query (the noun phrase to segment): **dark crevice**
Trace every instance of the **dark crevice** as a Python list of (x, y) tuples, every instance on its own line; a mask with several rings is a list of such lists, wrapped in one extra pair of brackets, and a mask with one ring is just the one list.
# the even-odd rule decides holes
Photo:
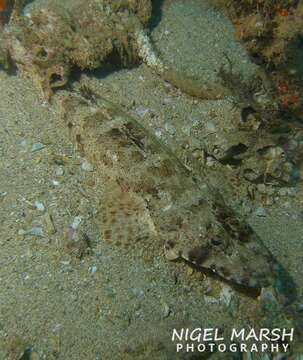
[(154, 0), (152, 3), (152, 17), (149, 24), (149, 29), (152, 31), (161, 21), (163, 15), (162, 13), (162, 9), (164, 1), (165, 0)]
[(240, 156), (244, 154), (248, 149), (249, 148), (245, 145), (241, 143), (237, 144), (239, 145), (235, 145), (229, 148), (226, 154), (223, 158), (219, 159), (219, 162), (224, 165), (231, 165), (238, 166), (241, 164), (242, 160), (241, 158), (237, 158), (237, 156)]
[(63, 79), (61, 75), (59, 74), (53, 73), (50, 78), (50, 85), (56, 85), (57, 81), (59, 83), (63, 81)]

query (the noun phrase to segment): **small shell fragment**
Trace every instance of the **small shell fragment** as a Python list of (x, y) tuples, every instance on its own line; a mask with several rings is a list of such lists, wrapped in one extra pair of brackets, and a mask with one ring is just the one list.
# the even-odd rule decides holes
[(43, 229), (40, 227), (34, 227), (29, 230), (20, 229), (18, 232), (18, 235), (28, 235), (40, 237), (43, 237), (44, 235)]
[(47, 232), (50, 234), (54, 234), (56, 231), (56, 229), (53, 222), (52, 216), (48, 213), (46, 213), (43, 217), (44, 222), (46, 226)]
[(42, 150), (45, 146), (45, 145), (39, 142), (38, 143), (34, 143), (32, 146), (31, 151), (34, 152)]
[(82, 217), (80, 216), (76, 216), (73, 221), (72, 226), (71, 224), (72, 229), (76, 230), (79, 226), (82, 221)]
[(43, 205), (44, 204), (38, 201), (35, 201), (34, 204), (35, 209), (37, 209), (39, 211), (43, 212), (45, 210), (45, 206)]

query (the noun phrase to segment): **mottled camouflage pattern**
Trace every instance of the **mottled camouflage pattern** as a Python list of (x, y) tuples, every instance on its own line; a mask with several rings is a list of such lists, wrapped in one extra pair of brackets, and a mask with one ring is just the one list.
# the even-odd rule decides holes
[[(131, 246), (133, 242), (138, 252), (142, 248), (152, 251), (164, 248), (166, 256), (169, 260), (181, 258), (201, 269), (207, 269), (229, 281), (250, 288), (259, 289), (272, 284), (275, 274), (276, 264), (271, 255), (251, 228), (227, 207), (221, 197), (210, 188), (200, 176), (194, 175), (161, 143), (135, 120), (107, 101), (99, 98), (92, 101), (72, 94), (63, 101), (64, 117), (74, 139), (84, 153), (96, 166), (105, 185), (103, 198), (100, 203), (101, 209), (101, 231), (105, 240), (111, 240)], [(114, 225), (122, 221), (123, 227), (109, 224), (109, 215)], [(131, 218), (130, 229), (124, 230), (128, 223), (127, 217)]]

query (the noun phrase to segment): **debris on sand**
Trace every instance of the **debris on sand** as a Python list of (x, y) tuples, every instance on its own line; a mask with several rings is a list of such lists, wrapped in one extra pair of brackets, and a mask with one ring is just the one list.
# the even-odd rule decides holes
[(138, 33), (143, 32), (144, 28), (151, 17), (151, 0), (134, 1), (130, 0), (124, 1), (120, 0), (113, 2), (109, 0), (101, 2), (94, 0), (77, 2), (74, 7), (70, 8), (55, 4), (35, 9), (24, 16), (22, 9), (15, 11), (7, 28), (5, 34), (1, 34), (2, 57), (4, 61), (8, 56), (15, 62), (21, 74), (30, 77), (42, 91), (46, 98), (50, 97), (54, 89), (62, 87), (66, 84), (71, 73), (74, 68), (91, 70), (101, 67), (104, 63), (109, 62), (125, 66), (137, 63), (139, 58), (138, 51)]
[(43, 237), (44, 236), (44, 232), (42, 228), (40, 227), (34, 227), (28, 230), (25, 230), (21, 229), (18, 231), (18, 235), (27, 235), (39, 237)]

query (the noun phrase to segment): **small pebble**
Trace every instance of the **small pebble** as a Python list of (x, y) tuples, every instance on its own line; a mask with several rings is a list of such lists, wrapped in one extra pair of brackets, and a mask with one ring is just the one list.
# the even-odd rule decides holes
[(164, 105), (170, 104), (172, 102), (172, 98), (168, 97), (166, 98), (164, 98), (162, 102)]
[(60, 261), (61, 264), (66, 266), (70, 265), (70, 261)]
[(134, 295), (135, 296), (141, 298), (145, 297), (143, 296), (145, 295), (143, 290), (142, 289), (134, 288), (133, 287), (132, 292)]
[(43, 205), (44, 204), (38, 201), (35, 201), (34, 204), (35, 209), (37, 209), (39, 211), (43, 212), (45, 210), (45, 206)]
[(140, 116), (141, 117), (143, 117), (151, 110), (142, 106), (139, 106), (139, 107), (135, 109), (136, 114)]
[(27, 145), (27, 141), (24, 139), (20, 141), (20, 145), (23, 147), (26, 147)]
[(2, 201), (7, 194), (7, 192), (0, 192), (0, 203)]
[(219, 302), (219, 300), (212, 296), (210, 296), (204, 295), (204, 299), (205, 303), (211, 305), (220, 303)]
[(42, 237), (44, 236), (43, 229), (39, 227), (35, 227), (31, 229), (28, 233), (30, 235)]
[(76, 230), (79, 226), (82, 221), (82, 217), (80, 216), (76, 216), (73, 221), (72, 226), (71, 224), (72, 229)]
[(86, 160), (81, 164), (81, 169), (88, 172), (92, 172), (94, 169), (93, 165), (91, 164)]
[(265, 209), (262, 207), (258, 207), (255, 212), (256, 216), (261, 217), (265, 217), (267, 216), (267, 212), (266, 209)]
[(161, 128), (157, 128), (156, 130), (155, 128), (155, 135), (157, 138), (161, 138), (163, 134), (163, 130)]
[(206, 166), (210, 167), (214, 166), (216, 161), (215, 160), (215, 159), (211, 157), (207, 157), (206, 160)]
[(97, 270), (97, 267), (96, 266), (92, 266), (89, 271), (90, 271), (91, 274), (95, 274)]
[(207, 122), (205, 126), (205, 129), (206, 131), (211, 133), (216, 131), (216, 127), (215, 127), (214, 123), (210, 122)]
[(37, 142), (39, 143), (34, 143), (32, 146), (31, 151), (34, 152), (42, 150), (45, 146), (44, 144)]
[(171, 311), (168, 304), (166, 302), (162, 302), (163, 311), (162, 315), (163, 313), (163, 318), (166, 318), (170, 315)]
[(63, 176), (64, 174), (64, 169), (61, 167), (59, 167), (55, 169), (55, 176)]

